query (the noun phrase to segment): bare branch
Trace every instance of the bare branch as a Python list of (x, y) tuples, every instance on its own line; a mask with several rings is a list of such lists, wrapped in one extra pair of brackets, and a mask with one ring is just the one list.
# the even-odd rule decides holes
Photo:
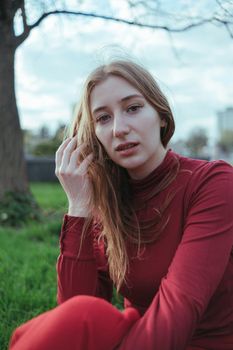
[(22, 17), (23, 21), (24, 31), (27, 30), (27, 26), (28, 28), (27, 23), (26, 16), (24, 3), (23, 2), (21, 6), (20, 9), (21, 7)]
[(233, 32), (232, 32), (230, 27), (228, 23), (224, 23), (225, 26), (227, 31), (228, 31), (229, 34), (232, 39), (233, 37)]
[(225, 8), (220, 0), (216, 0), (216, 1), (219, 6), (227, 15), (232, 16), (233, 16), (233, 12), (232, 14), (228, 9)]
[(22, 16), (23, 24), (23, 33), (15, 38), (15, 44), (17, 48), (29, 35), (31, 30), (27, 23), (26, 13), (25, 10), (24, 1), (22, 1), (20, 7)]
[(93, 13), (88, 13), (75, 11), (61, 10), (54, 10), (56, 11), (51, 11), (43, 14), (34, 24), (28, 26), (31, 30), (32, 29), (36, 27), (47, 17), (51, 15), (62, 14), (87, 17), (98, 18), (115, 22), (123, 23), (134, 26), (153, 29), (159, 29), (164, 30), (170, 32), (182, 32), (191, 29), (191, 28), (200, 26), (204, 24), (209, 23), (213, 21), (213, 18), (201, 19), (201, 20), (187, 25), (179, 28), (174, 28), (166, 26), (161, 25), (141, 23), (141, 22), (127, 20), (110, 16), (101, 15)]
[(172, 34), (171, 32), (167, 32), (168, 38), (170, 42), (171, 48), (174, 55), (174, 56), (181, 65), (184, 66), (184, 61), (183, 63), (182, 58), (179, 52), (176, 48), (174, 44)]
[[(46, 18), (52, 15), (66, 15), (79, 16), (93, 18), (97, 18), (114, 22), (116, 22), (134, 26), (142, 28), (147, 28), (156, 30), (160, 29), (165, 31), (168, 33), (177, 33), (187, 31), (192, 28), (199, 27), (205, 24), (210, 23), (216, 24), (218, 23), (226, 28), (226, 30), (232, 39), (233, 35), (231, 25), (233, 24), (232, 17), (230, 13), (228, 8), (225, 8), (220, 0), (216, 0), (217, 3), (220, 9), (219, 11), (207, 18), (199, 17), (191, 17), (185, 16), (186, 24), (178, 26), (156, 24), (157, 21), (155, 17), (154, 22), (150, 23), (144, 23), (138, 18), (134, 18), (133, 20), (129, 20), (121, 18), (93, 13), (67, 10), (66, 9), (60, 10), (56, 10), (45, 12), (38, 18), (35, 23), (31, 25), (27, 24), (27, 20), (23, 0), (15, 0), (15, 4), (16, 3), (20, 4), (20, 8), (22, 13), (22, 17), (24, 29), (23, 33), (15, 38), (15, 44), (17, 48), (29, 35), (31, 30), (36, 27)], [(129, 4), (132, 10), (138, 6), (144, 6), (147, 10), (150, 9), (149, 14), (154, 14), (151, 12), (158, 12), (163, 14), (163, 16), (174, 17), (174, 14), (162, 11), (160, 7), (160, 2), (158, 1), (153, 2), (153, 6), (149, 3), (143, 1), (139, 1), (135, 2), (129, 0)], [(180, 23), (179, 19), (176, 23)], [(179, 16), (180, 19), (180, 13)]]

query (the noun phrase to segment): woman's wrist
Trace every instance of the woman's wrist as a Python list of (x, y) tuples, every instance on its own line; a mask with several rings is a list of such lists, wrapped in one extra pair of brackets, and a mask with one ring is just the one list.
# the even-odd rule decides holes
[(81, 208), (76, 206), (70, 205), (69, 204), (68, 210), (68, 214), (69, 216), (80, 217), (88, 217), (89, 215), (88, 210), (85, 208)]

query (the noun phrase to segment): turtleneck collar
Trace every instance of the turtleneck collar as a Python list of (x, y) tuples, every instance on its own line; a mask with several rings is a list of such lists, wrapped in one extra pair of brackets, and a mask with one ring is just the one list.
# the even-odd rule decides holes
[(174, 167), (175, 164), (177, 164), (177, 157), (174, 152), (170, 149), (169, 149), (166, 154), (163, 160), (158, 167), (157, 167), (149, 174), (144, 178), (139, 180), (129, 178), (129, 183), (132, 191), (133, 197), (141, 197), (141, 198), (148, 193), (154, 188), (158, 186), (171, 171)]

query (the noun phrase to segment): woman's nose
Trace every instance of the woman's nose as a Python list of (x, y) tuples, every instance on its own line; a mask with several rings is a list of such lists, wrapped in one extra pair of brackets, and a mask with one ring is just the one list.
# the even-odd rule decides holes
[(128, 124), (124, 119), (124, 116), (120, 115), (121, 116), (115, 116), (113, 126), (113, 136), (118, 138), (126, 135), (130, 132), (130, 128)]

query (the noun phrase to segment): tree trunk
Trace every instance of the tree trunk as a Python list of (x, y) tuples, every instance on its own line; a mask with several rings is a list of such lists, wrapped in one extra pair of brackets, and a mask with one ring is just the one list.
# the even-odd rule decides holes
[(1, 113), (0, 118), (0, 200), (7, 191), (27, 192), (29, 191), (28, 182), (26, 174), (26, 168), (23, 150), (23, 138), (20, 126), (18, 111), (16, 103), (15, 90), (14, 62), (15, 54), (15, 47), (8, 42), (4, 42), (4, 35), (0, 41), (0, 109)]

